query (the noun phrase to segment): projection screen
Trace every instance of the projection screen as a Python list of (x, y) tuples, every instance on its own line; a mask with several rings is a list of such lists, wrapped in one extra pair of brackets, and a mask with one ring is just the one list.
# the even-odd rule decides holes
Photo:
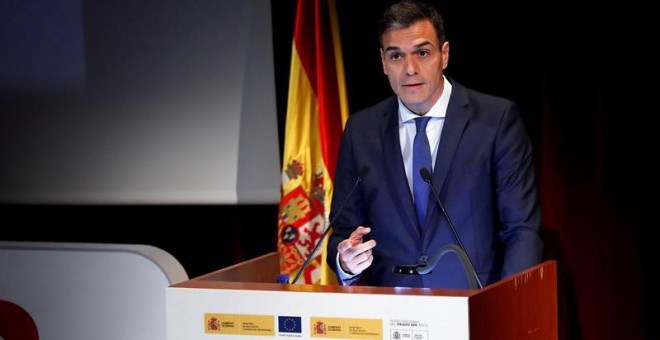
[(0, 122), (0, 203), (217, 204), (269, 204), (278, 202), (280, 172), (270, 0), (160, 1), (7, 0), (0, 14)]

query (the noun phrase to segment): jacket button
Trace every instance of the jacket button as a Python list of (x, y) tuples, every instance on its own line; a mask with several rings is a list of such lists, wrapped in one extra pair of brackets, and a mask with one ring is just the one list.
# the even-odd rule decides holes
[(419, 262), (422, 264), (426, 264), (428, 261), (428, 255), (421, 255), (419, 258)]

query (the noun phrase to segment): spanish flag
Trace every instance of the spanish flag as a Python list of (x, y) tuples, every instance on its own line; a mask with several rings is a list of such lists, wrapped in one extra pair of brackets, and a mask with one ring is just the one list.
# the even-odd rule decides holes
[(320, 239), (328, 223), (336, 162), (340, 139), (348, 114), (343, 65), (336, 9), (334, 0), (298, 0), (292, 50), (283, 157), (278, 229), (278, 250), (280, 254), (280, 273), (289, 275), (293, 280), (308, 257), (313, 256), (308, 265), (295, 283), (325, 284), (334, 283), (334, 276), (325, 263), (325, 244), (321, 245), (315, 254), (310, 254), (318, 241), (327, 242), (327, 238)]

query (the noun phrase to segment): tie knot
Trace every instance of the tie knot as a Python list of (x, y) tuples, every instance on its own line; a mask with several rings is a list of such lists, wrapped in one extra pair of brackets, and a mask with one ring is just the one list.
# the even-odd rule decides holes
[(423, 131), (421, 132), (425, 132), (426, 126), (431, 117), (420, 117), (414, 119), (416, 124), (416, 131), (418, 132)]

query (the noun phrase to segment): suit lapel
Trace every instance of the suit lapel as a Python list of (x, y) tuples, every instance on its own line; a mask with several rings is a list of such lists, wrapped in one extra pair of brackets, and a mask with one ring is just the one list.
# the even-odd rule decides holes
[(439, 144), (434, 167), (433, 176), (433, 183), (439, 193), (442, 191), (446, 177), (461, 138), (469, 119), (466, 109), (467, 103), (467, 99), (463, 90), (458, 84), (454, 83), (452, 91), (452, 95), (449, 102), (445, 120)]
[(417, 228), (417, 219), (412, 197), (408, 184), (402, 157), (401, 152), (399, 133), (398, 101), (395, 100), (391, 106), (384, 113), (385, 117), (381, 132), (382, 136), (383, 150), (385, 162), (384, 167), (386, 173), (386, 177), (393, 191), (391, 196), (394, 201), (395, 206), (402, 207), (402, 212), (408, 220), (411, 227), (406, 229), (408, 232), (413, 233), (419, 237), (419, 228)]
[[(449, 170), (462, 135), (469, 120), (469, 116), (466, 109), (468, 101), (463, 88), (456, 83), (453, 83), (452, 95), (451, 95), (439, 144), (432, 176), (432, 182), (439, 196), (442, 191)], [(439, 230), (443, 216), (432, 191), (431, 193), (424, 230), (428, 231), (424, 236), (424, 244), (427, 248), (431, 241)]]

